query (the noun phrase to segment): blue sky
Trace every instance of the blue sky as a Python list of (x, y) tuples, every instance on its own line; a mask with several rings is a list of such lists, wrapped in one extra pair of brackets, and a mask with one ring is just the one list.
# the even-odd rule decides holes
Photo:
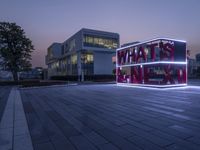
[(157, 37), (165, 37), (181, 39), (187, 41), (188, 47), (192, 52), (192, 58), (198, 52), (200, 53), (200, 0), (122, 0), (1, 0), (0, 7), (0, 21), (4, 21), (15, 22), (24, 29), (28, 37), (32, 40), (36, 50), (33, 54), (33, 61), (32, 59), (33, 66), (45, 66), (44, 58), (46, 54), (47, 48), (52, 42), (62, 42), (68, 38), (73, 34), (82, 28), (89, 28), (107, 31), (116, 32), (120, 34), (120, 40), (121, 44), (128, 42), (141, 41)]

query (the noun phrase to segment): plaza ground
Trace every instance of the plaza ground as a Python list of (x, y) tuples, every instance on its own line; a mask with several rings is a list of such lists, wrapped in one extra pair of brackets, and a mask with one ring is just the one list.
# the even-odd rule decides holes
[(112, 84), (102, 84), (100, 85), (74, 85), (19, 89), (15, 87), (11, 89), (11, 87), (0, 87), (0, 121), (0, 149), (29, 150), (27, 149), (42, 150), (116, 150), (120, 149), (127, 150), (199, 150), (200, 146), (200, 86), (190, 86), (182, 88), (171, 88), (163, 89), (151, 88), (123, 87)]

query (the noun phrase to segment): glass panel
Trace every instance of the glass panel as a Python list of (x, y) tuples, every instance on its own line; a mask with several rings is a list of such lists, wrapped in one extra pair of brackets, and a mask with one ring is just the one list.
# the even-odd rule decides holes
[(101, 48), (116, 49), (118, 46), (118, 40), (113, 38), (100, 37), (89, 35), (84, 35), (84, 46), (95, 47)]
[(89, 53), (84, 53), (82, 54), (81, 54), (82, 68), (84, 72), (84, 75), (93, 75), (93, 65), (94, 67), (93, 63), (94, 59), (93, 61), (93, 54)]
[(77, 66), (77, 55), (75, 54), (71, 56), (71, 61), (72, 71), (72, 75), (77, 75), (78, 71)]
[(146, 65), (142, 66), (140, 65), (136, 66), (124, 67), (118, 67), (117, 70), (117, 74), (118, 82), (123, 83), (135, 83), (140, 84), (144, 83), (145, 84), (160, 85), (179, 84), (186, 83), (186, 70), (185, 65), (175, 64), (158, 64), (156, 65)]
[(77, 55), (72, 55), (71, 58), (71, 64), (77, 64)]

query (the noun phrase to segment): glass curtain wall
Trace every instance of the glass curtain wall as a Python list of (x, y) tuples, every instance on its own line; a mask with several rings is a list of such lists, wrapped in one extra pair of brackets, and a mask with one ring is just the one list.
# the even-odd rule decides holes
[(84, 46), (93, 47), (101, 48), (116, 49), (118, 46), (118, 40), (113, 38), (108, 38), (95, 36), (89, 35), (84, 35)]
[(93, 75), (94, 69), (94, 61), (93, 54), (91, 53), (83, 53), (81, 54), (82, 68), (84, 72), (84, 75)]
[(73, 54), (72, 56), (71, 54), (71, 61), (72, 71), (72, 75), (77, 75), (78, 74), (77, 65), (77, 54)]

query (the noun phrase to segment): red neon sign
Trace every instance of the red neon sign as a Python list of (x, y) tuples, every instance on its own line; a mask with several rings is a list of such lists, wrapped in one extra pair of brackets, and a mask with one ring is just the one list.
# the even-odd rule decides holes
[(170, 44), (172, 43), (168, 43), (158, 42), (160, 43), (149, 44), (145, 46), (142, 45), (136, 46), (132, 48), (127, 49), (120, 51), (117, 52), (118, 59), (118, 64), (124, 64), (135, 63), (146, 62), (147, 60), (147, 53), (145, 51), (145, 47), (149, 51), (151, 55), (150, 56), (150, 61), (153, 62), (156, 60), (155, 49), (158, 48), (159, 48), (159, 60), (168, 60), (173, 61), (174, 57), (174, 45)]

